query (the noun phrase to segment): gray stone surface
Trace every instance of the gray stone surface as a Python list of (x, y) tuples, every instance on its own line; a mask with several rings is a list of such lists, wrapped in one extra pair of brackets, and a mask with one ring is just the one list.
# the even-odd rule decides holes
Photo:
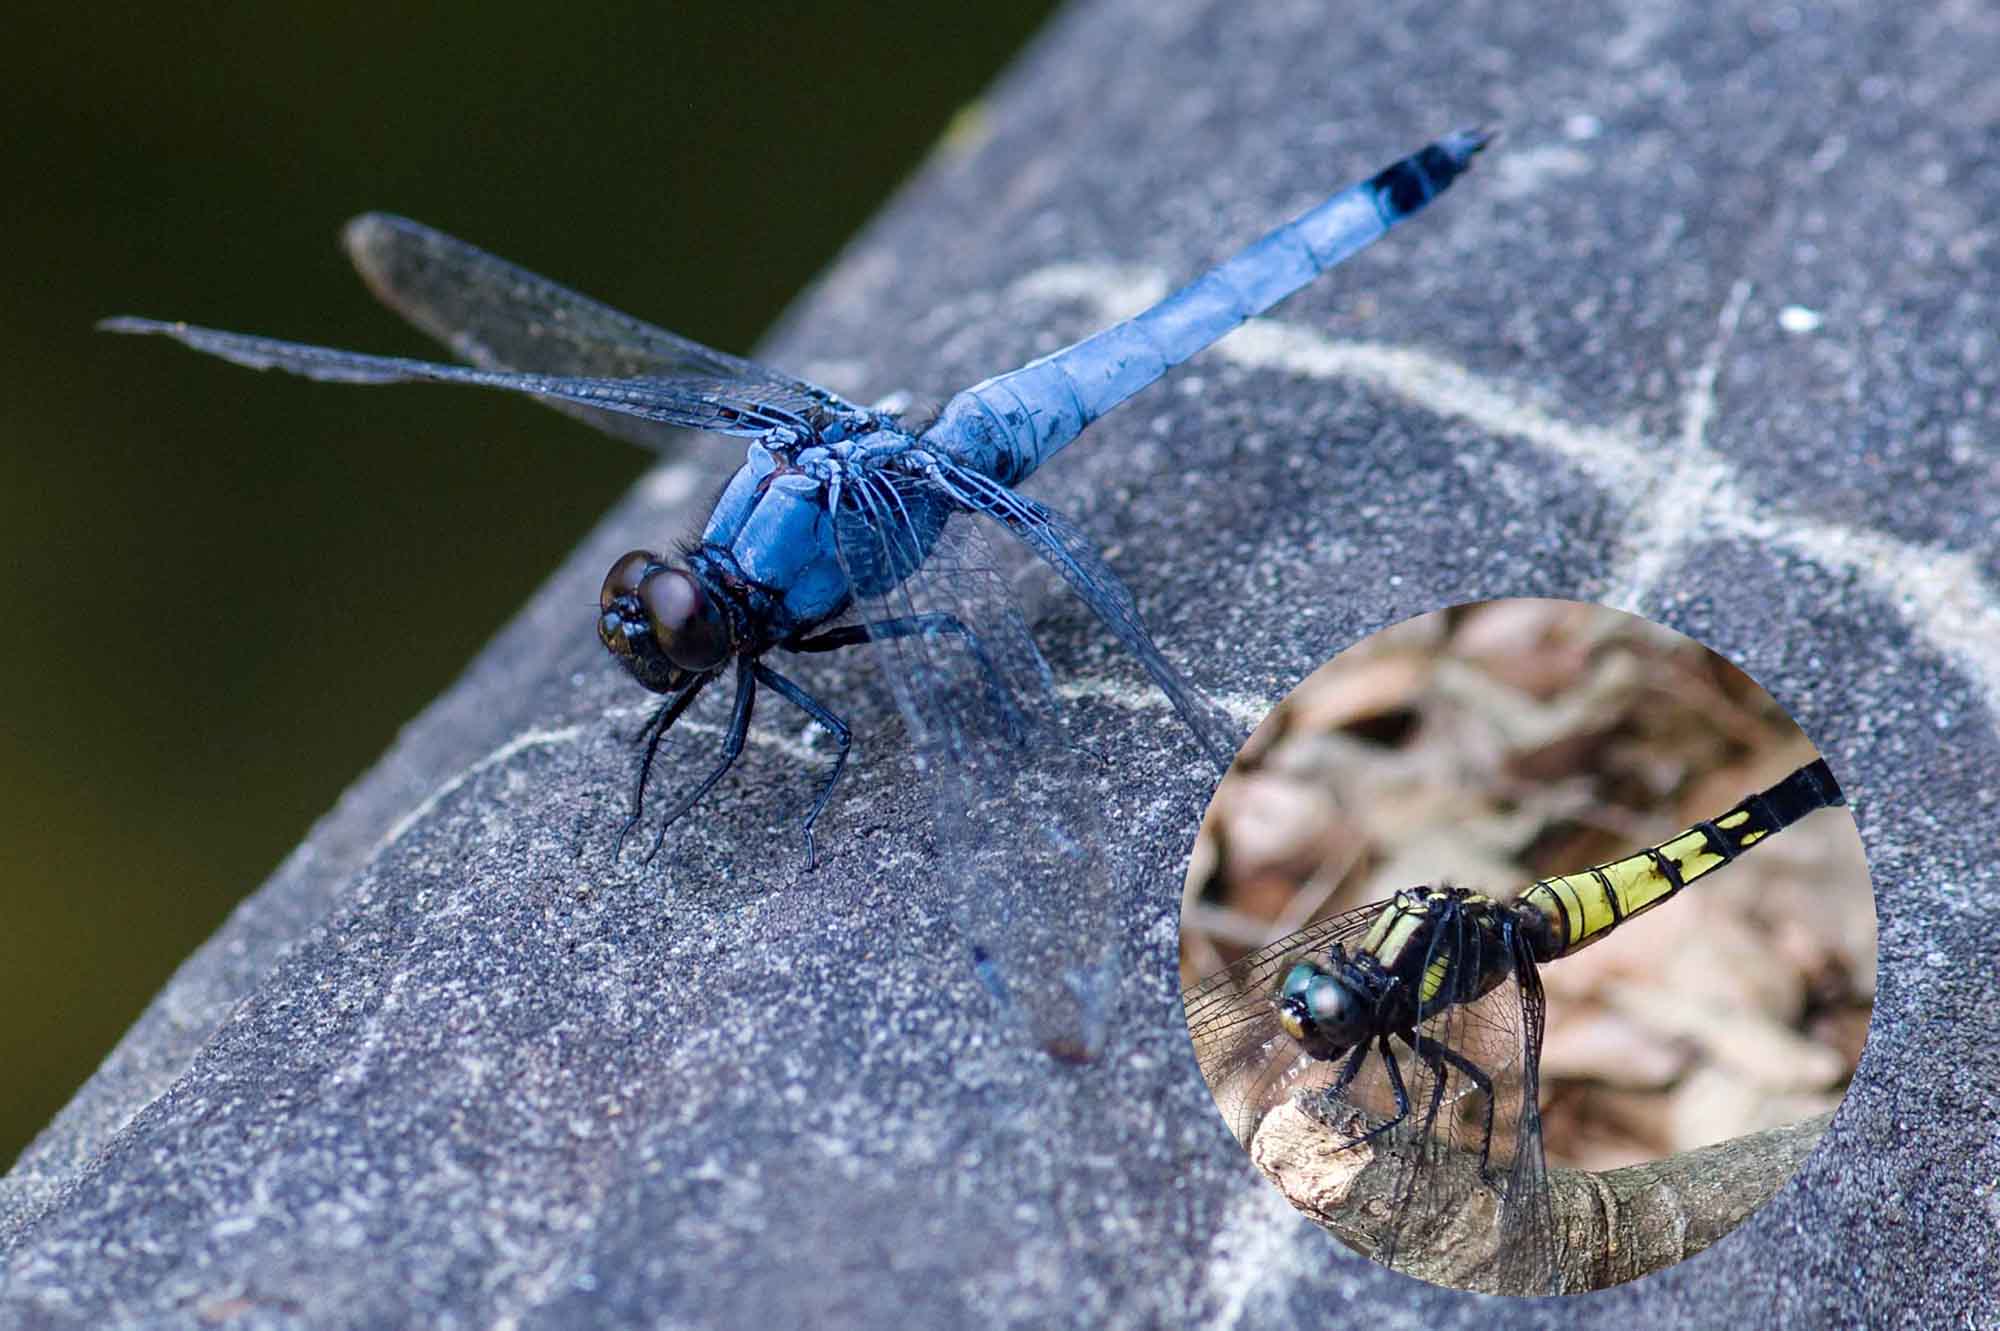
[(1990, 5), (1362, 7), (1113, 1), (1070, 12), (989, 97), (978, 142), (943, 153), (798, 307), (769, 356), (851, 392), (944, 395), (1119, 314), (1342, 183), (1460, 122), (1501, 121), (1509, 137), (1432, 213), (1101, 424), (1032, 486), (1102, 538), (1168, 653), (1224, 702), (1259, 709), (1341, 646), (1408, 615), (1477, 596), (1548, 593), (1635, 606), (1734, 657), (1791, 708), (1842, 773), (1880, 897), (1881, 991), (1862, 1074), (1820, 1148), (1780, 1198), (1712, 1252), (1628, 1287), (1532, 1310), (1416, 1285), (1347, 1256), (1256, 1179), (1207, 1101), (1177, 1018), (1173, 901), (1209, 782), (1132, 668), (1075, 604), (1052, 603), (1038, 629), (1118, 775), (1112, 820), (1145, 874), (1123, 911), (1132, 965), (1110, 1050), (1093, 1066), (1062, 1066), (1004, 1036), (955, 953), (921, 801), (865, 668), (833, 659), (805, 672), (854, 716), (863, 746), (822, 828), (827, 864), (804, 874), (793, 823), (806, 789), (797, 728), (782, 716), (653, 870), (608, 862), (640, 701), (600, 655), (582, 611), (613, 554), (690, 530), (728, 450), (656, 472), (181, 973), (0, 1190), (0, 1324), (21, 1325), (1329, 1325), (1993, 1325), (2000, 1138), (1994, 987), (2000, 695), (2000, 230), (2000, 23)]

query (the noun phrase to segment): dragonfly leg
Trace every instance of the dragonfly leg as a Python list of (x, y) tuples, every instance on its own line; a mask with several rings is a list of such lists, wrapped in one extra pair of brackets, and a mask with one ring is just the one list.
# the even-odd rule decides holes
[(1358, 1075), (1372, 1049), (1365, 1039), (1351, 1050), (1336, 1081), (1326, 1090), (1329, 1095), (1340, 1096)]
[(1383, 1034), (1375, 1046), (1364, 1040), (1351, 1052), (1339, 1078), (1325, 1093), (1331, 1097), (1338, 1097), (1356, 1078), (1371, 1053), (1379, 1055), (1385, 1067), (1397, 1111), (1391, 1118), (1343, 1144), (1344, 1148), (1358, 1147), (1396, 1127), (1409, 1117), (1411, 1105), (1388, 1035)]
[[(1438, 1052), (1443, 1046), (1411, 1031), (1406, 1037), (1428, 1072), (1431, 1082), (1429, 1100), (1420, 1129), (1426, 1147), (1435, 1149), (1435, 1130), (1438, 1116), (1443, 1104), (1445, 1085), (1445, 1078)], [(1485, 1163), (1482, 1158), (1482, 1174)]]
[(813, 830), (816, 821), (827, 804), (848, 759), (851, 746), (851, 729), (846, 723), (792, 681), (760, 663), (754, 666), (755, 678), (807, 713), (810, 718), (834, 736), (838, 749), (834, 765), (805, 820), (805, 837), (809, 871), (817, 866)]
[(789, 650), (804, 652), (831, 651), (869, 641), (884, 641), (903, 637), (940, 635), (958, 638), (978, 665), (998, 714), (1002, 717), (1009, 740), (1018, 741), (1026, 735), (1026, 723), (979, 636), (955, 616), (945, 611), (936, 611), (840, 627), (788, 645)]
[(662, 704), (634, 739), (634, 744), (643, 744), (644, 752), (636, 777), (631, 814), (621, 827), (615, 843), (613, 856), (614, 862), (622, 852), (625, 841), (642, 816), (645, 794), (657, 751), (667, 732), (707, 681), (707, 676), (697, 680), (680, 694)]
[(1445, 1078), (1443, 1064), (1448, 1063), (1466, 1076), (1482, 1094), (1485, 1100), (1480, 1167), (1482, 1177), (1488, 1176), (1495, 1114), (1495, 1102), (1493, 1082), (1487, 1074), (1468, 1058), (1440, 1042), (1420, 1036), (1414, 1047), (1430, 1068), (1434, 1079), (1433, 1102), (1427, 1124), (1433, 1124), (1442, 1099)]
[(650, 864), (662, 848), (667, 829), (694, 806), (721, 778), (739, 757), (746, 741), (755, 693), (755, 680), (751, 658), (739, 655), (738, 660), (736, 697), (730, 727), (725, 738), (721, 760), (701, 781), (679, 799), (663, 820), (644, 861)]
[(669, 698), (650, 713), (642, 728), (629, 737), (629, 742), (635, 747), (646, 745), (651, 741), (655, 747), (658, 741), (655, 737), (664, 715), (672, 706), (675, 699)]

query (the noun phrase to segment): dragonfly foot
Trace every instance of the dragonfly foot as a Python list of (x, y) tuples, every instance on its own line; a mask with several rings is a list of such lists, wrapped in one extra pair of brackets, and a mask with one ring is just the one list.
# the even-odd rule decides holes
[(639, 821), (640, 813), (636, 810), (621, 826), (615, 839), (612, 859), (614, 864), (621, 858), (624, 846), (632, 830)]
[(664, 823), (643, 859), (645, 865), (650, 867), (664, 845), (666, 827)]

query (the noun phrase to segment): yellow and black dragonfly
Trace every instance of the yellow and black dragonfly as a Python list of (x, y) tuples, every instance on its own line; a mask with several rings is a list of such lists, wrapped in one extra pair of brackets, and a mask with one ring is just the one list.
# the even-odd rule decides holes
[[(1203, 1076), (1236, 1136), (1248, 1147), (1267, 1114), (1291, 1101), (1338, 1134), (1336, 1151), (1387, 1138), (1404, 1144), (1373, 1255), (1392, 1268), (1451, 1230), (1456, 1211), (1487, 1207), (1497, 1228), (1495, 1289), (1518, 1294), (1562, 1293), (1561, 1239), (1552, 1207), (1541, 1131), (1539, 1079), (1545, 1008), (1537, 967), (1577, 952), (1813, 812), (1845, 803), (1825, 760), (1817, 759), (1719, 815), (1626, 857), (1534, 883), (1508, 902), (1454, 886), (1419, 887), (1321, 921), (1258, 950), (1184, 991), (1184, 1009)], [(1445, 1182), (1444, 1159), (1455, 1152), (1477, 1157), (1478, 1194)]]

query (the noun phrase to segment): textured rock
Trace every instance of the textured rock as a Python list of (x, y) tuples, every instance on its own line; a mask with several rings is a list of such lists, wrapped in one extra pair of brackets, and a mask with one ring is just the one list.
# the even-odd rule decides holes
[[(1792, 711), (1842, 772), (1881, 896), (1881, 986), (1868, 1057), (1843, 1109), (1790, 1188), (1709, 1254), (1616, 1292), (1535, 1312), (1537, 1324), (1940, 1325), (1996, 1317), (1995, 803), (2000, 799), (2000, 486), (1995, 17), (1979, 7), (1512, 11), (1461, 5), (1431, 11), (1124, 1), (1073, 10), (992, 95), (982, 144), (935, 162), (799, 306), (769, 358), (859, 395), (904, 388), (934, 400), (1126, 311), (1331, 190), (1458, 123), (1500, 121), (1509, 135), (1436, 210), (1102, 423), (1032, 485), (1102, 540), (1167, 652), (1223, 701), (1258, 709), (1346, 643), (1438, 604), (1507, 593), (1602, 598), (1661, 618), (1739, 661)], [(832, 659), (802, 673), (842, 701), (863, 743), (822, 828), (823, 868), (803, 873), (794, 820), (810, 789), (793, 736), (769, 732), (651, 871), (608, 861), (640, 701), (602, 657), (579, 610), (618, 551), (690, 530), (720, 466), (712, 449), (643, 485), (184, 970), (0, 1190), (0, 1321), (22, 1325), (1261, 1325), (1490, 1326), (1495, 1310), (1352, 1260), (1259, 1181), (1211, 1108), (1178, 1020), (1173, 904), (1209, 782), (1133, 669), (1076, 604), (1051, 603), (1038, 631), (1119, 783), (1112, 819), (1144, 871), (1122, 910), (1130, 969), (1109, 1051), (1093, 1066), (1063, 1066), (1005, 1037), (955, 952), (921, 800), (865, 667)]]

